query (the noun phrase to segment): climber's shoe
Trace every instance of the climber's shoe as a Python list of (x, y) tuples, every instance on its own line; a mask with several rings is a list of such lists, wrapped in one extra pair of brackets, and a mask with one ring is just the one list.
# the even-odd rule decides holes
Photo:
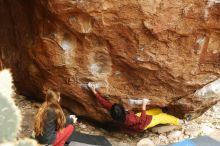
[(186, 120), (187, 122), (191, 120), (192, 116), (191, 115), (187, 115), (186, 118)]

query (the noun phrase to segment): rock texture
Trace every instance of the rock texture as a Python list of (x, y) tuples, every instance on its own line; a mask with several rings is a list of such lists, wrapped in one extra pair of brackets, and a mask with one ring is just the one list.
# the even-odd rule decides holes
[(141, 140), (137, 143), (137, 146), (155, 146), (153, 142), (149, 139), (147, 138), (145, 138)]
[(180, 117), (190, 113), (195, 113), (195, 117), (201, 114), (212, 105), (216, 103), (218, 99), (210, 98), (206, 100), (202, 100), (198, 97), (193, 96), (193, 92), (210, 82), (214, 81), (219, 77), (220, 73), (220, 5), (218, 0), (201, 1), (193, 0), (177, 0), (175, 1), (163, 0), (54, 0), (0, 0), (0, 16), (1, 20), (0, 27), (0, 57), (2, 66), (11, 68), (15, 78), (15, 83), (19, 91), (26, 96), (38, 98), (42, 99), (45, 91), (49, 88), (60, 88), (63, 98), (63, 105), (78, 114), (100, 121), (105, 121), (110, 119), (109, 115), (96, 101), (90, 92), (83, 87), (90, 81), (97, 82), (100, 87), (100, 91), (105, 95), (113, 102), (120, 102), (128, 108), (135, 109), (139, 106), (130, 106), (126, 103), (128, 98), (151, 98), (152, 102), (149, 108), (157, 106), (165, 108), (170, 112)]

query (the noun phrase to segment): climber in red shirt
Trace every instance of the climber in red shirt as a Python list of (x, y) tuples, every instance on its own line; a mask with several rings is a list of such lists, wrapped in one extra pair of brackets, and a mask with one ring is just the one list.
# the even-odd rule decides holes
[(146, 99), (143, 99), (142, 110), (142, 112), (140, 113), (135, 114), (133, 111), (128, 111), (126, 112), (124, 108), (121, 104), (116, 104), (118, 103), (113, 104), (107, 100), (103, 97), (101, 95), (96, 89), (96, 88), (95, 84), (91, 83), (89, 83), (88, 86), (92, 91), (101, 105), (110, 112), (112, 119), (119, 122), (123, 124), (125, 128), (133, 131), (140, 132), (159, 124), (170, 124), (177, 125), (185, 123), (185, 121), (179, 119), (173, 116), (162, 112), (162, 110), (158, 108), (156, 108), (146, 111), (146, 105), (150, 103), (150, 100)]

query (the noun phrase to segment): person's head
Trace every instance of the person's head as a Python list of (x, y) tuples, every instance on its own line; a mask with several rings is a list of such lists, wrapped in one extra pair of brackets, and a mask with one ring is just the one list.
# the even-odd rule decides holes
[(56, 117), (56, 130), (60, 130), (63, 129), (65, 122), (65, 116), (60, 105), (59, 106), (60, 96), (60, 92), (58, 91), (49, 89), (46, 94), (45, 101), (39, 109), (36, 116), (35, 121), (35, 127), (34, 127), (36, 135), (41, 135), (43, 134), (43, 130), (45, 122), (46, 117), (47, 119), (47, 114), (49, 110), (55, 113)]
[(111, 118), (112, 116), (113, 120), (120, 122), (124, 122), (126, 117), (126, 115), (124, 107), (120, 104), (113, 104), (113, 105), (110, 110)]
[(60, 98), (60, 92), (56, 90), (53, 90), (49, 89), (46, 94), (46, 97), (45, 102), (47, 102), (49, 104), (54, 105), (59, 104)]

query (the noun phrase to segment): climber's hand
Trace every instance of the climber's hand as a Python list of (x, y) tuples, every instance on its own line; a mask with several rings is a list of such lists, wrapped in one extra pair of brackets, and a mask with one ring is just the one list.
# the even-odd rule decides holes
[(75, 115), (69, 115), (70, 119), (71, 118), (75, 117)]
[(73, 119), (73, 123), (76, 124), (77, 123), (77, 119), (79, 118), (75, 117)]
[(96, 87), (95, 83), (93, 83), (89, 82), (88, 85), (88, 87), (93, 91), (91, 92), (96, 93)]
[(147, 99), (143, 99), (142, 111), (143, 109), (145, 112), (146, 108), (146, 105), (150, 104), (151, 100)]
[(77, 115), (70, 115), (69, 117), (73, 119), (73, 122), (74, 124), (77, 123), (77, 119), (79, 119), (75, 116)]
[(144, 100), (143, 98), (143, 104), (147, 105), (151, 103), (151, 99), (149, 99), (145, 98)]

